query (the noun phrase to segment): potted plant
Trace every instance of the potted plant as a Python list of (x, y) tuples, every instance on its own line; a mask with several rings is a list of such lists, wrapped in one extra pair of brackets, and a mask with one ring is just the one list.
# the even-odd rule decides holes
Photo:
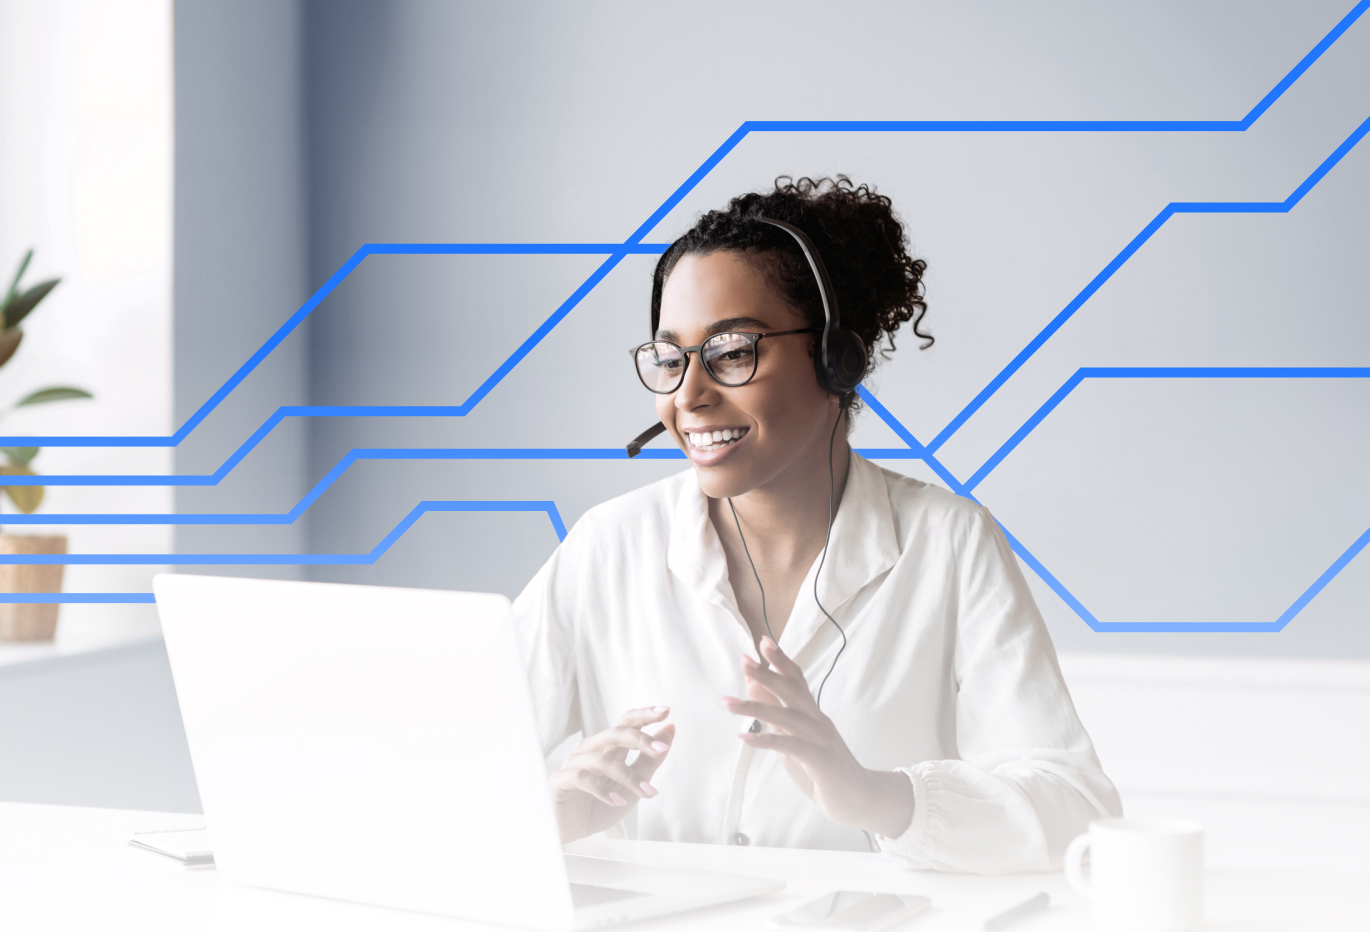
[[(20, 324), (60, 282), (56, 277), (21, 291), (20, 283), (33, 254), (31, 248), (21, 262), (11, 284), (0, 305), (0, 368), (13, 357), (24, 337)], [(0, 602), (0, 640), (49, 640), (54, 637), (59, 607), (58, 603), (26, 603)], [(61, 592), (64, 565), (0, 564), (0, 594)], [(0, 533), (0, 555), (64, 554), (68, 551), (65, 535), (13, 535)], [(33, 476), (32, 462), (40, 451), (38, 447), (0, 447), (0, 476)], [(52, 386), (31, 392), (12, 405), (11, 409), (71, 399), (88, 399), (94, 397), (83, 389), (67, 386)], [(0, 487), (11, 502), (24, 514), (31, 514), (42, 504), (44, 487), (33, 485), (6, 485)]]

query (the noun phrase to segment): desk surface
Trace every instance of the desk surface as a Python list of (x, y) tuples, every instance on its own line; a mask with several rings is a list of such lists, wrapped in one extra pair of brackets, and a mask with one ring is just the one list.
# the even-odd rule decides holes
[[(410, 913), (235, 886), (223, 882), (213, 870), (186, 870), (173, 861), (126, 845), (132, 832), (203, 825), (200, 816), (0, 803), (0, 924), (13, 929), (130, 929), (147, 930), (250, 929), (254, 932), (324, 928), (331, 930), (460, 930), (489, 927)], [(624, 930), (762, 930), (768, 918), (812, 896), (832, 889), (861, 889), (928, 895), (935, 909), (898, 927), (913, 932), (980, 928), (985, 919), (1045, 889), (1053, 898), (1052, 910), (1013, 927), (1024, 932), (1090, 929), (1087, 905), (1068, 889), (1059, 873), (990, 878), (905, 870), (877, 855), (785, 849), (745, 848), (589, 839), (571, 847), (578, 852), (653, 864), (732, 872), (784, 879), (788, 889), (764, 898), (626, 926)], [(1205, 930), (1266, 932), (1370, 929), (1370, 875), (1288, 871), (1216, 871), (1208, 874)]]

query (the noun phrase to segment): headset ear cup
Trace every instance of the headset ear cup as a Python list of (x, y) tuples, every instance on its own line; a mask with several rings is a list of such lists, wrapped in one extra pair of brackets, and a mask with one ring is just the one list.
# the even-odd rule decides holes
[(822, 364), (821, 383), (830, 394), (844, 395), (852, 392), (865, 376), (869, 360), (865, 346), (858, 335), (851, 331), (843, 329), (834, 329), (828, 335), (828, 353)]

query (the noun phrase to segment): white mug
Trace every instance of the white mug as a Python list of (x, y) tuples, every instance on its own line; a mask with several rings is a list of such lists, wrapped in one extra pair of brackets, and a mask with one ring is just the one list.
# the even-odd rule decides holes
[[(1202, 918), (1203, 828), (1197, 822), (1169, 819), (1119, 819), (1092, 821), (1089, 832), (1072, 840), (1064, 856), (1065, 878), (1078, 893), (1091, 900), (1096, 925), (1110, 932), (1184, 932), (1197, 928)], [(1087, 849), (1091, 853), (1087, 878), (1081, 862)]]

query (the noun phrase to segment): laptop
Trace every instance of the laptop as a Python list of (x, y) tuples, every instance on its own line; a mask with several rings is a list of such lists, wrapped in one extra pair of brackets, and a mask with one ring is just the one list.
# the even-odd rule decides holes
[(526, 676), (516, 650), (509, 601), (501, 595), (164, 574), (153, 578), (159, 614), (217, 869), (228, 880), (241, 884), (554, 932), (587, 929), (763, 895), (784, 888), (780, 881), (704, 872), (669, 870), (562, 853)]

